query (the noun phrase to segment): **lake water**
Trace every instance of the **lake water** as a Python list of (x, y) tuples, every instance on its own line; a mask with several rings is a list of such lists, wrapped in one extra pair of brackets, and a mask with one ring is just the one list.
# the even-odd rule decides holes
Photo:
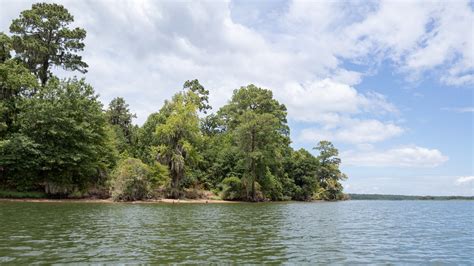
[(226, 262), (249, 263), (260, 263), (265, 262), (297, 264), (306, 263), (437, 263), (474, 264), (474, 202), (466, 201), (348, 201), (332, 203), (187, 204), (133, 204), (0, 202), (0, 263), (22, 264), (39, 263), (168, 263), (172, 262), (193, 263)]

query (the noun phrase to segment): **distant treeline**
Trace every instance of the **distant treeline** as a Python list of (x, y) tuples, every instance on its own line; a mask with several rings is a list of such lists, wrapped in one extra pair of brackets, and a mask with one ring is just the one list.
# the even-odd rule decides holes
[[(94, 88), (83, 79), (71, 78), (60, 80), (50, 69), (55, 68), (86, 73), (88, 66), (78, 53), (84, 50), (85, 29), (69, 27), (74, 19), (65, 7), (57, 4), (37, 3), (11, 22), (10, 35), (0, 32), (0, 189), (7, 191), (38, 191), (57, 197), (111, 196), (117, 200), (137, 200), (155, 197), (199, 197), (210, 191), (224, 199), (255, 201), (278, 200), (337, 200), (345, 197), (340, 181), (347, 178), (339, 169), (338, 150), (328, 141), (315, 142), (316, 157), (304, 149), (294, 150), (291, 145), (286, 106), (274, 99), (272, 91), (251, 85), (235, 89), (229, 102), (211, 115), (208, 101), (209, 91), (202, 86), (197, 79), (186, 81), (178, 93), (162, 104), (156, 102), (156, 111), (150, 115), (142, 126), (132, 125), (134, 115), (123, 98), (117, 96), (105, 109), (99, 100)], [(18, 193), (3, 193), (13, 198)], [(130, 88), (138, 92), (141, 88)]]
[(474, 200), (474, 196), (418, 196), (398, 195), (394, 195), (374, 194), (348, 194), (348, 197), (353, 200)]

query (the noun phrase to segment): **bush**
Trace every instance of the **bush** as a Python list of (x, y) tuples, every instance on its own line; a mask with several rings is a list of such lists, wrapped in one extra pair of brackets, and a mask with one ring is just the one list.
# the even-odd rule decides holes
[(113, 200), (118, 201), (130, 201), (146, 199), (150, 197), (152, 186), (151, 181), (153, 177), (151, 169), (139, 159), (132, 158), (128, 158), (121, 161), (113, 172), (111, 183), (111, 192)]
[(222, 193), (222, 199), (227, 200), (238, 200), (242, 199), (243, 186), (241, 181), (238, 177), (232, 176), (233, 177), (228, 177), (223, 180), (222, 183), (223, 190)]

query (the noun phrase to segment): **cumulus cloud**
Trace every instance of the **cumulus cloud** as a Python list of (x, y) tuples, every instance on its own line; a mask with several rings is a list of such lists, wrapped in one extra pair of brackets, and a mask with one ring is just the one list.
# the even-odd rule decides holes
[[(443, 2), (413, 2), (373, 1), (352, 3), (329, 1), (292, 1), (269, 12), (251, 12), (252, 19), (238, 18), (246, 13), (244, 8), (233, 14), (236, 4), (228, 1), (177, 2), (173, 1), (130, 1), (113, 2), (105, 1), (62, 1), (75, 16), (75, 24), (88, 30), (84, 60), (90, 65), (87, 77), (107, 103), (114, 96), (124, 96), (138, 114), (139, 122), (143, 122), (149, 113), (158, 110), (164, 100), (177, 91), (187, 79), (198, 78), (211, 92), (210, 103), (217, 107), (225, 103), (235, 88), (250, 83), (273, 89), (281, 101), (289, 106), (290, 118), (312, 121), (326, 117), (347, 116), (372, 108), (389, 111), (393, 108), (381, 94), (361, 94), (354, 88), (368, 72), (351, 70), (343, 65), (347, 61), (376, 68), (379, 63), (388, 59), (404, 73), (416, 74), (441, 69), (441, 82), (452, 85), (472, 84), (473, 58), (472, 40), (473, 30), (472, 26), (473, 12), (467, 1)], [(0, 28), (6, 31), (10, 22), (20, 11), (29, 7), (33, 1), (5, 1), (0, 12)], [(335, 105), (324, 104), (322, 100), (327, 100)]]
[(351, 24), (344, 30), (354, 47), (347, 53), (347, 57), (357, 56), (363, 60), (370, 54), (379, 56), (381, 60), (387, 58), (399, 66), (401, 71), (408, 74), (409, 78), (418, 78), (427, 71), (436, 70), (440, 77), (439, 81), (449, 85), (457, 86), (469, 84), (474, 84), (474, 60), (473, 37), (474, 31), (472, 24), (474, 13), (468, 1), (460, 1), (428, 2), (424, 1), (412, 2), (380, 1), (375, 10), (371, 12), (360, 22)]
[(374, 150), (363, 151), (357, 150), (350, 150), (341, 153), (341, 157), (344, 164), (359, 166), (390, 167), (401, 167), (420, 168), (427, 167), (429, 168), (436, 167), (448, 161), (448, 156), (442, 154), (439, 150), (415, 146), (408, 146), (404, 147), (398, 147), (382, 151)]
[(318, 122), (325, 121), (326, 117), (337, 117), (341, 115), (353, 115), (365, 112), (385, 114), (386, 113), (398, 113), (397, 108), (382, 95), (375, 92), (371, 92), (364, 94), (360, 93), (353, 87), (346, 84), (329, 79), (318, 80), (304, 84), (298, 83), (286, 83), (283, 89), (275, 92), (276, 96), (282, 99), (288, 107), (289, 112), (294, 119), (307, 122)]
[(347, 143), (359, 144), (363, 144), (379, 142), (399, 135), (403, 133), (404, 129), (390, 122), (384, 123), (377, 120), (344, 119), (333, 124), (333, 127), (311, 128), (307, 128), (302, 130), (299, 137), (301, 141), (315, 142), (321, 140), (339, 141)]
[[(365, 77), (376, 72), (381, 62), (392, 62), (393, 66), (410, 79), (416, 79), (428, 71), (439, 74), (440, 82), (454, 86), (473, 84), (474, 55), (473, 42), (473, 12), (467, 1), (441, 2), (409, 2), (379, 1), (353, 2), (321, 1), (292, 1), (268, 11), (250, 12), (254, 6), (244, 7), (235, 12), (238, 4), (228, 1), (115, 1), (71, 1), (61, 1), (75, 17), (75, 26), (84, 27), (88, 31), (84, 59), (90, 66), (86, 77), (101, 96), (101, 100), (106, 103), (116, 96), (125, 97), (131, 108), (138, 115), (137, 124), (143, 123), (149, 114), (158, 110), (166, 99), (179, 90), (185, 80), (197, 78), (211, 91), (210, 102), (216, 109), (230, 98), (233, 89), (252, 83), (273, 90), (276, 97), (288, 107), (289, 119), (309, 124), (300, 132), (299, 140), (312, 142), (323, 139), (355, 144), (359, 147), (372, 143), (378, 143), (403, 134), (407, 130), (392, 119), (399, 111), (385, 96), (375, 91), (363, 92), (356, 87)], [(396, 148), (384, 151), (375, 151), (371, 148), (344, 152), (344, 163), (372, 166), (433, 167), (449, 160), (441, 151), (414, 146)], [(0, 11), (0, 31), (7, 31), (11, 20), (35, 1), (20, 0), (16, 1), (3, 1)], [(346, 61), (361, 67), (356, 70), (345, 66)]]
[(463, 176), (465, 177), (460, 177), (456, 180), (456, 184), (458, 185), (462, 185), (473, 182), (474, 180), (474, 176)]

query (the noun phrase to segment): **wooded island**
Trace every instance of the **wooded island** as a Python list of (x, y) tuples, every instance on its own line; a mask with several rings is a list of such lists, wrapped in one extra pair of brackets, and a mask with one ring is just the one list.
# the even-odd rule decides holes
[(185, 81), (182, 90), (168, 100), (140, 126), (132, 124), (133, 115), (124, 99), (120, 97), (113, 99), (105, 110), (93, 88), (84, 79), (72, 78), (60, 79), (51, 72), (53, 67), (86, 73), (88, 66), (79, 53), (84, 50), (85, 29), (69, 27), (74, 18), (65, 7), (57, 4), (37, 3), (11, 22), (10, 34), (0, 33), (0, 190), (20, 192), (42, 191), (51, 197), (111, 197), (115, 200), (124, 201), (158, 198), (199, 198), (211, 195), (227, 200), (263, 201), (274, 200), (337, 200), (345, 198), (340, 181), (347, 178), (339, 169), (340, 161), (337, 149), (328, 141), (315, 142), (318, 157), (303, 149), (295, 150), (291, 147), (286, 107), (273, 98), (272, 91), (251, 85), (236, 89), (227, 104), (213, 113), (208, 102), (209, 91), (202, 86), (197, 79)]

